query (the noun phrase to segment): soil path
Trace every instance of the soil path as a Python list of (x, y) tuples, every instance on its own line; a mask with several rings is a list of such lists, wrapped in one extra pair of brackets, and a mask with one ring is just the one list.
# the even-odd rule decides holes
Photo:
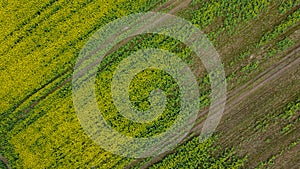
[[(287, 70), (291, 68), (298, 68), (300, 64), (300, 57), (296, 57), (298, 56), (300, 51), (300, 47), (298, 47), (295, 49), (280, 61), (261, 73), (253, 79), (240, 87), (229, 94), (226, 105), (226, 110), (224, 111), (224, 115), (229, 114), (231, 113), (234, 108), (234, 107), (239, 106), (239, 103), (243, 101), (252, 94), (257, 91), (261, 89), (264, 85), (273, 80), (284, 75), (284, 74), (288, 73)], [(168, 151), (158, 156), (153, 158), (148, 162), (144, 164), (141, 168), (148, 168), (152, 165), (159, 161), (160, 161), (167, 155), (174, 152), (175, 151)], [(196, 124), (191, 133), (195, 133), (197, 137), (198, 134), (199, 135), (204, 122), (200, 122), (199, 124)], [(125, 168), (128, 168), (134, 166), (134, 164), (138, 163), (142, 159), (138, 159), (135, 161), (130, 165)], [(208, 110), (204, 110), (206, 111), (201, 112), (202, 116), (208, 113)], [(184, 142), (188, 140), (190, 140), (190, 138), (188, 139), (183, 141), (179, 146)]]

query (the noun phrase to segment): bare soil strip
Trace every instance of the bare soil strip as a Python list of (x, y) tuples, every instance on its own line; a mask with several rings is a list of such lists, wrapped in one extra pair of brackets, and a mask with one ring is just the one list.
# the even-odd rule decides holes
[[(245, 100), (252, 94), (260, 89), (265, 85), (271, 81), (286, 74), (289, 69), (295, 68), (299, 65), (300, 61), (299, 57), (294, 58), (299, 52), (300, 47), (295, 48), (292, 52), (277, 63), (257, 76), (253, 79), (242, 86), (235, 90), (230, 93), (228, 98), (227, 107), (225, 114), (230, 114), (232, 110), (239, 105), (239, 103)], [(65, 80), (48, 93), (29, 106), (24, 112), (25, 113), (29, 112), (32, 109), (41, 101), (49, 95), (53, 93), (68, 83), (73, 79), (70, 78)], [(176, 4), (177, 7), (174, 8), (169, 12), (173, 14), (177, 12), (181, 9), (186, 7), (190, 4), (191, 0), (181, 1), (183, 2), (179, 3), (173, 0), (168, 3), (164, 5), (163, 4), (163, 8), (167, 8), (172, 5)], [(161, 160), (165, 156), (173, 151), (167, 153), (157, 157), (146, 163), (142, 168), (146, 168)], [(199, 134), (199, 132), (203, 124), (202, 122), (195, 126), (192, 132)], [(7, 161), (4, 157), (0, 156), (0, 160), (10, 168)], [(134, 165), (141, 160), (137, 160), (127, 167), (135, 166)], [(207, 110), (200, 113), (204, 115), (207, 113)], [(64, 75), (68, 72), (73, 71), (70, 68)], [(22, 101), (24, 102), (30, 98), (29, 97)], [(18, 105), (17, 104), (16, 109), (22, 104), (22, 103)], [(234, 121), (233, 124), (234, 126)]]
[[(295, 58), (295, 54), (299, 54), (300, 48), (300, 47), (298, 47), (276, 64), (271, 67), (260, 74), (255, 78), (231, 93), (228, 98), (224, 115), (226, 115), (230, 114), (235, 107), (239, 106), (240, 101), (241, 102), (247, 102), (247, 97), (251, 96), (253, 93), (261, 89), (264, 85), (273, 80), (279, 77), (284, 76), (284, 74), (288, 73), (287, 69), (288, 70), (292, 68), (297, 68), (297, 66), (299, 66), (300, 61), (300, 57)], [(177, 150), (173, 151), (170, 151), (162, 154), (152, 159), (141, 167), (142, 168), (147, 168), (161, 160), (167, 155), (176, 151)], [(196, 127), (193, 128), (191, 133), (195, 133), (197, 137), (200, 133), (201, 129), (203, 125), (203, 122), (199, 122), (201, 123), (194, 126)], [(142, 159), (138, 159), (130, 165), (125, 168), (129, 168), (133, 166), (139, 161)], [(200, 113), (204, 115), (208, 113), (208, 110), (205, 111)], [(233, 126), (238, 122), (231, 121), (230, 122)], [(293, 61), (290, 60), (291, 57), (294, 57)], [(229, 141), (232, 137), (228, 137)], [(190, 140), (190, 138), (186, 140), (184, 141)], [(178, 146), (182, 145), (183, 141), (182, 143)], [(234, 120), (237, 121), (239, 120)]]

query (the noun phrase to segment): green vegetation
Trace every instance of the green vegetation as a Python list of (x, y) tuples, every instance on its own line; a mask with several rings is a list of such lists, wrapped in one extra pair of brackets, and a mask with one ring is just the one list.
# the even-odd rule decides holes
[[(71, 78), (74, 65), (80, 50), (92, 34), (104, 25), (113, 20), (129, 14), (157, 9), (168, 12), (170, 6), (168, 1), (132, 0), (98, 0), (62, 1), (51, 0), (47, 1), (30, 1), (22, 3), (15, 1), (1, 2), (0, 19), (1, 24), (0, 41), (0, 72), (2, 77), (0, 95), (0, 154), (7, 158), (11, 167), (17, 168), (122, 168), (127, 166), (138, 168), (151, 162), (155, 157), (149, 158), (133, 163), (136, 159), (126, 158), (107, 152), (96, 144), (86, 135), (77, 118), (73, 105), (71, 90)], [(175, 14), (190, 21), (205, 32), (221, 54), (221, 58), (224, 63), (228, 86), (228, 90), (234, 90), (249, 81), (285, 55), (299, 44), (299, 39), (291, 38), (292, 34), (299, 29), (300, 12), (298, 0), (292, 1), (273, 2), (268, 0), (255, 0), (251, 1), (239, 0), (224, 1), (210, 0), (206, 1), (195, 0), (188, 6)], [(114, 71), (120, 62), (134, 52), (143, 49), (152, 48), (163, 49), (175, 54), (188, 64), (197, 77), (200, 93), (199, 104), (202, 111), (208, 109), (210, 102), (210, 82), (205, 69), (201, 68), (201, 62), (189, 48), (178, 40), (160, 35), (150, 34), (145, 34), (130, 38), (128, 42), (108, 55), (99, 66), (96, 81), (96, 88), (98, 105), (108, 123), (115, 129), (123, 134), (135, 137), (149, 137), (163, 132), (171, 126), (176, 118), (180, 108), (179, 89), (175, 79), (164, 71), (153, 69), (148, 69), (135, 76), (130, 85), (130, 99), (137, 110), (149, 110), (150, 106), (148, 98), (151, 91), (158, 88), (164, 91), (167, 97), (167, 105), (162, 115), (154, 121), (144, 124), (133, 122), (120, 115), (113, 103), (110, 86)], [(239, 153), (238, 145), (234, 144), (216, 146), (221, 140), (215, 136), (199, 144), (197, 131), (188, 136), (184, 142), (154, 164), (148, 165), (152, 168), (240, 168), (247, 167), (249, 161), (247, 154)], [(256, 134), (266, 133), (275, 125), (281, 126), (278, 132), (282, 136), (289, 136), (299, 125), (299, 115), (300, 101), (298, 97), (278, 112), (266, 114), (263, 118), (251, 118), (256, 120), (249, 129)], [(274, 10), (278, 15), (270, 16), (271, 21), (278, 19), (267, 31), (253, 32), (253, 39), (249, 38), (242, 42), (245, 48), (241, 49), (232, 42), (231, 36), (237, 39), (252, 31), (247, 30), (256, 27), (251, 24), (264, 19), (264, 14)], [(276, 155), (264, 158), (260, 164), (254, 164), (260, 168), (264, 168), (274, 163), (282, 154), (298, 145), (300, 139), (293, 138), (287, 149), (282, 150)], [(274, 143), (275, 139), (265, 138), (264, 140), (267, 145)], [(196, 126), (205, 120), (204, 114), (197, 121)], [(4, 164), (0, 163), (0, 168), (5, 168)], [(252, 111), (244, 109), (245, 114)]]
[[(230, 149), (222, 152), (220, 152), (220, 147), (214, 146), (213, 145), (217, 138), (211, 138), (205, 141), (204, 143), (200, 144), (198, 138), (195, 138), (190, 141), (176, 149), (175, 153), (168, 155), (160, 162), (149, 168), (207, 168), (211, 169), (216, 168), (233, 168), (231, 169), (241, 168), (244, 164), (246, 157), (241, 159), (236, 156), (234, 150)], [(218, 154), (218, 156), (215, 155)]]
[[(273, 116), (267, 117), (270, 119), (279, 119), (280, 127), (281, 125), (280, 134), (283, 135), (287, 135), (293, 131), (293, 130), (297, 130), (296, 124), (299, 123), (300, 117), (299, 111), (300, 109), (300, 98), (298, 97), (293, 101), (289, 103), (279, 111), (277, 111), (276, 114), (271, 115)], [(294, 148), (300, 143), (300, 139), (298, 138), (297, 138), (292, 141), (285, 147), (270, 158), (267, 160), (260, 163), (256, 168), (260, 169), (261, 168), (271, 167), (275, 165), (275, 161), (282, 156), (283, 156)], [(268, 122), (268, 119), (264, 120), (264, 123)], [(266, 132), (266, 130), (263, 131)]]

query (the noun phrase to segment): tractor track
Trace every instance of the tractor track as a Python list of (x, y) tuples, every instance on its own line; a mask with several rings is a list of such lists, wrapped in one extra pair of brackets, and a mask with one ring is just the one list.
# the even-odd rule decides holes
[[(32, 93), (23, 98), (21, 101), (14, 106), (3, 113), (0, 115), (5, 115), (8, 113), (13, 112), (19, 108), (35, 94), (42, 90), (46, 88), (50, 85), (55, 81), (60, 78), (61, 78), (66, 75), (69, 74), (73, 71), (73, 67), (71, 68), (72, 67), (68, 68), (60, 74), (56, 76), (47, 83), (43, 85)], [(44, 99), (49, 95), (60, 89), (62, 87), (68, 83), (72, 81), (72, 78), (67, 78), (67, 79), (63, 81), (56, 87), (52, 89), (44, 95), (34, 102), (27, 108), (22, 111), (23, 113), (27, 113), (28, 112), (34, 107), (42, 100)], [(125, 40), (121, 43), (119, 44), (111, 50), (109, 51), (107, 55), (108, 55), (114, 52), (121, 46), (133, 39), (133, 37), (132, 37)], [(164, 4), (159, 7), (157, 8), (161, 10), (167, 8), (171, 5), (177, 4), (178, 2), (177, 0), (173, 0), (171, 1), (167, 1), (170, 2), (166, 5)], [(187, 5), (185, 4), (180, 3), (176, 10), (172, 10), (168, 13), (173, 14), (179, 10), (183, 7)], [(82, 60), (80, 60), (79, 63), (79, 64), (84, 61)], [(188, 0), (189, 4), (191, 1), (192, 0)], [(157, 11), (155, 7), (154, 11)], [(119, 35), (115, 35), (116, 38)], [(105, 67), (110, 64), (108, 64), (103, 67)], [(112, 39), (114, 38), (113, 36)]]
[[(272, 66), (261, 73), (253, 79), (230, 93), (229, 93), (227, 101), (225, 110), (223, 115), (225, 115), (230, 114), (230, 113), (234, 107), (238, 106), (240, 102), (241, 102), (265, 85), (267, 83), (283, 75), (290, 68), (299, 66), (300, 62), (300, 57), (293, 58), (293, 56), (299, 54), (300, 50), (300, 46), (298, 46), (286, 56), (277, 63)], [(159, 161), (160, 161), (167, 155), (176, 152), (176, 150), (171, 150), (153, 158), (143, 166), (140, 168), (148, 168), (152, 165)], [(178, 147), (187, 141), (192, 139), (194, 137), (199, 135), (202, 127), (204, 123), (203, 121), (199, 121), (201, 122), (196, 123), (194, 127), (191, 131), (191, 133), (195, 133), (196, 134), (192, 137), (187, 137), (187, 139), (181, 142), (177, 147)], [(124, 168), (129, 168), (133, 166), (137, 163), (141, 161), (143, 159), (138, 159), (126, 167)], [(199, 113), (202, 115), (204, 115), (208, 113), (208, 109)]]
[(6, 165), (7, 169), (11, 169), (10, 165), (9, 164), (7, 159), (0, 155), (0, 161), (2, 161), (2, 163)]
[[(298, 54), (300, 50), (299, 46), (291, 52), (286, 56), (278, 62), (261, 73), (253, 79), (249, 81), (235, 90), (234, 90), (228, 94), (228, 98), (226, 106), (227, 108), (224, 114), (229, 114), (233, 108), (239, 104), (243, 100), (261, 88), (261, 87), (285, 73), (288, 69), (299, 65), (300, 61), (299, 57), (295, 59), (291, 57)], [(56, 86), (44, 95), (40, 97), (37, 101), (34, 102), (28, 107), (22, 111), (25, 114), (32, 110), (32, 109), (48, 96), (58, 90), (64, 86), (68, 83), (72, 81), (72, 76), (63, 81), (57, 86)], [(19, 103), (14, 107), (12, 112), (21, 107), (23, 103), (24, 103), (30, 99), (32, 95), (33, 95), (39, 91), (44, 89), (54, 81), (70, 73), (74, 69), (70, 68), (61, 74), (43, 86), (34, 93), (25, 98)], [(182, 3), (179, 3), (175, 0), (171, 0), (167, 5), (163, 5), (162, 9), (167, 8), (175, 4), (178, 6), (174, 8), (168, 13), (173, 14), (181, 9), (187, 7), (191, 0), (186, 1)], [(155, 163), (159, 161), (165, 156), (175, 151), (172, 151), (167, 153), (160, 156), (154, 158), (143, 166), (142, 168), (147, 168)], [(196, 133), (202, 128), (203, 122), (199, 122), (191, 131)], [(7, 161), (4, 157), (0, 156), (0, 159), (9, 169), (10, 167)], [(135, 165), (137, 161), (135, 161), (127, 167), (129, 168)], [(208, 113), (208, 110), (202, 112), (199, 114), (204, 115)], [(114, 50), (110, 51), (114, 53)], [(140, 160), (137, 160), (138, 163)], [(127, 40), (130, 41), (131, 39)]]

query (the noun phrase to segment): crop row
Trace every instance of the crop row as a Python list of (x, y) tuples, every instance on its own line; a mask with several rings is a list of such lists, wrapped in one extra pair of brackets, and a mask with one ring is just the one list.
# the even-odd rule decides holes
[[(54, 93), (38, 104), (23, 121), (17, 123), (11, 132), (9, 139), (11, 139), (10, 144), (15, 145), (15, 151), (21, 155), (10, 161), (16, 161), (16, 166), (26, 166), (30, 168), (35, 165), (42, 168), (48, 166), (63, 167), (73, 167), (71, 165), (86, 167), (85, 165), (99, 165), (107, 167), (118, 165), (120, 160), (124, 165), (132, 159), (124, 159), (118, 156), (113, 155), (99, 148), (86, 136), (81, 128), (73, 110), (70, 92), (70, 85)], [(179, 43), (170, 38), (166, 38), (162, 36), (150, 36), (148, 40), (139, 41), (139, 38), (133, 39), (133, 42), (129, 43), (111, 55), (107, 57), (107, 63), (113, 58), (117, 58), (112, 64), (98, 73), (98, 80), (96, 81), (98, 94), (99, 108), (109, 110), (109, 114), (105, 115), (107, 119), (118, 119), (110, 121), (115, 128), (128, 134), (135, 136), (150, 136), (161, 132), (173, 122), (169, 119), (175, 117), (177, 111), (170, 111), (169, 117), (166, 115), (158, 121), (146, 126), (131, 123), (121, 119), (111, 102), (110, 89), (110, 80), (116, 67), (120, 60), (130, 54), (129, 50), (135, 51), (142, 48), (151, 47), (166, 49), (177, 53), (183, 60), (191, 62), (192, 57), (186, 57), (192, 53), (188, 48), (183, 48), (177, 52)], [(82, 21), (82, 25), (74, 23), (72, 21), (89, 11), (95, 11), (96, 7), (89, 10), (80, 12), (70, 15), (58, 15), (60, 22), (48, 21), (41, 25), (49, 31), (56, 29), (55, 33), (59, 33), (62, 29), (61, 37), (53, 37), (53, 47), (45, 52), (49, 54), (50, 60), (43, 61), (38, 61), (42, 65), (37, 64), (36, 74), (30, 74), (18, 81), (17, 75), (13, 75), (17, 85), (23, 84), (22, 80), (27, 79), (37, 82), (44, 81), (38, 79), (51, 79), (55, 75), (60, 74), (64, 69), (62, 67), (70, 67), (74, 62), (78, 49), (84, 43), (76, 41), (77, 38), (84, 36), (85, 32), (94, 32), (90, 25), (84, 26), (86, 22)], [(141, 96), (148, 96), (148, 92), (155, 86), (163, 86), (158, 83), (147, 84), (138, 82), (145, 76), (147, 80), (157, 82), (156, 79), (162, 75), (158, 72), (151, 75), (146, 71), (134, 80), (137, 82), (133, 85), (131, 97), (135, 102), (137, 108), (144, 109), (150, 108), (148, 104)], [(184, 152), (178, 156), (168, 157), (171, 160), (165, 160), (163, 165), (178, 165), (185, 160), (184, 155), (196, 146), (196, 139), (183, 148), (179, 150)], [(199, 164), (215, 165), (222, 164), (240, 166), (243, 160), (235, 159), (228, 164), (226, 160), (231, 154), (231, 152), (214, 161), (208, 161), (207, 157), (203, 157), (203, 163)], [(120, 10), (120, 15), (115, 14), (110, 18), (119, 17), (127, 13), (125, 6), (134, 5), (133, 2), (126, 2), (127, 4), (124, 3), (124, 10)], [(24, 90), (18, 92), (13, 90), (6, 98), (15, 98), (20, 94), (24, 94)], [(37, 47), (32, 51), (27, 51), (27, 54), (34, 54), (37, 59), (43, 54), (35, 51), (41, 49)], [(12, 48), (20, 53), (27, 47), (21, 47), (20, 42)], [(168, 110), (174, 110), (177, 101), (171, 98), (171, 104), (167, 106)], [(29, 91), (37, 86), (34, 84), (24, 84), (25, 89)], [(163, 75), (165, 82), (171, 84), (172, 80), (169, 76)], [(51, 23), (60, 24), (59, 28), (47, 28)], [(135, 91), (144, 84), (147, 88), (139, 93)], [(250, 68), (256, 68), (257, 64), (247, 66), (242, 70), (246, 71)], [(70, 46), (69, 41), (74, 41), (76, 46), (69, 51)], [(65, 47), (63, 52), (55, 52), (61, 45)], [(38, 68), (45, 67), (45, 62), (50, 69), (43, 69), (44, 75)], [(210, 101), (204, 99), (201, 103), (206, 107)], [(246, 14), (256, 18), (256, 13), (255, 8), (252, 13)], [(165, 90), (176, 88), (176, 85), (168, 85)], [(30, 65), (29, 59), (26, 61), (21, 60), (20, 63)], [(36, 36), (29, 35), (39, 40), (41, 35), (37, 34)], [(203, 151), (200, 148), (195, 148), (195, 153)], [(35, 75), (43, 74), (32, 79), (29, 75)], [(22, 69), (17, 69), (17, 72), (28, 69), (25, 67)], [(51, 70), (55, 72), (53, 74), (46, 76)], [(56, 38), (59, 42), (63, 40), (63, 43), (55, 43)], [(42, 28), (32, 32), (44, 31)], [(15, 103), (10, 102), (5, 108)], [(86, 152), (83, 159), (81, 152)], [(25, 46), (26, 37), (22, 39)], [(204, 148), (210, 148), (209, 144), (203, 147)], [(47, 45), (39, 51), (43, 49), (49, 49)], [(199, 88), (208, 84), (200, 84)], [(209, 93), (204, 93), (206, 99)], [(35, 44), (34, 40), (31, 40), (31, 44)], [(105, 19), (102, 24), (108, 22)], [(242, 15), (241, 18), (248, 19)], [(99, 14), (99, 18), (104, 15)], [(54, 59), (50, 56), (56, 56)], [(97, 20), (95, 18), (94, 25)], [(72, 27), (69, 25), (77, 25)], [(50, 159), (47, 161), (42, 159)], [(133, 48), (130, 46), (134, 44)]]
[[(69, 131), (78, 131), (69, 128), (68, 125), (73, 126), (77, 129), (80, 129), (80, 125), (76, 119), (74, 113), (70, 116), (64, 113), (71, 113), (73, 108), (68, 106), (72, 104), (70, 96), (65, 98), (66, 91), (70, 91), (70, 89), (65, 89), (63, 88), (49, 95), (51, 99), (38, 102), (39, 108), (31, 109), (25, 115), (21, 108), (16, 109), (16, 112), (5, 114), (10, 116), (5, 116), (2, 122), (7, 124), (1, 126), (1, 128), (8, 125), (10, 127), (1, 129), (1, 135), (6, 135), (9, 129), (10, 131), (5, 142), (5, 149), (8, 150), (13, 145), (16, 147), (6, 154), (11, 161), (15, 161), (17, 166), (28, 168), (33, 167), (38, 167), (44, 163), (45, 166), (50, 165), (64, 165), (62, 164), (51, 164), (57, 160), (50, 157), (52, 156), (57, 158), (63, 156), (67, 156), (58, 161), (65, 162), (62, 160), (72, 160), (74, 156), (69, 157), (67, 152), (76, 149), (78, 157), (74, 158), (74, 160), (81, 158), (80, 154), (80, 150), (73, 147), (74, 145), (67, 143), (63, 143), (67, 140), (70, 140), (72, 133)], [(91, 4), (89, 11), (82, 7), (82, 11), (78, 10), (75, 14), (68, 18), (68, 22), (63, 21), (63, 27), (67, 27), (63, 33), (68, 32), (71, 38), (72, 33), (68, 25), (74, 25), (77, 26), (78, 32), (82, 32), (83, 35), (74, 34), (75, 37), (62, 41), (66, 44), (57, 45), (55, 40), (53, 38), (53, 49), (46, 45), (43, 49), (48, 50), (44, 52), (50, 56), (46, 57), (51, 60), (47, 63), (41, 62), (46, 65), (34, 65), (32, 66), (37, 66), (36, 75), (44, 73), (44, 75), (50, 73), (45, 67), (51, 70), (58, 70), (55, 75), (60, 74), (67, 68), (61, 69), (62, 64), (65, 68), (68, 65), (60, 62), (74, 62), (74, 59), (78, 53), (78, 49), (83, 45), (83, 41), (78, 41), (78, 36), (87, 37), (85, 34), (90, 34), (96, 30), (96, 28), (108, 22), (109, 18), (119, 17), (126, 14), (125, 12), (130, 13), (143, 8), (139, 2), (130, 2), (128, 1), (123, 3), (119, 2), (119, 9), (126, 9), (126, 6), (133, 6), (132, 11), (128, 10), (123, 12), (122, 14), (112, 13), (112, 17), (103, 18), (102, 22), (98, 22), (103, 17), (103, 13), (101, 13), (97, 16), (93, 11), (99, 10), (95, 4)], [(78, 18), (83, 17), (88, 15), (92, 15), (94, 24), (87, 24), (83, 21), (79, 22), (80, 24), (71, 23)], [(59, 124), (65, 120), (69, 120), (73, 124), (66, 124), (67, 127), (56, 133), (59, 135), (54, 134), (58, 126), (66, 126), (64, 125), (54, 125), (53, 120)], [(42, 76), (43, 78), (28, 77), (27, 80), (37, 83), (37, 81), (42, 81), (45, 79), (51, 79), (52, 77), (48, 77)], [(99, 150), (86, 159), (85, 163), (94, 158), (100, 155), (103, 150)], [(35, 31), (32, 31), (33, 34), (38, 34), (41, 30), (43, 33), (43, 28), (40, 24)], [(27, 62), (32, 61), (30, 57), (26, 58), (19, 63), (22, 65), (27, 61)], [(36, 132), (45, 126), (46, 123), (49, 128), (45, 128), (44, 133)], [(52, 21), (43, 21), (44, 27), (48, 27)], [(67, 42), (72, 41), (76, 43), (71, 49)], [(48, 159), (43, 157), (48, 157), (51, 159), (48, 161), (40, 161), (36, 159)], [(36, 50), (43, 52), (42, 49), (37, 48), (31, 52), (34, 53), (38, 53)], [(98, 157), (95, 162), (106, 159), (103, 157)], [(32, 34), (30, 37), (25, 37), (21, 41), (34, 37)], [(36, 54), (36, 58), (41, 58), (41, 53)], [(25, 133), (35, 131), (35, 134), (31, 135)], [(81, 144), (85, 141), (81, 142), (81, 137), (76, 138)], [(55, 29), (59, 30), (54, 23), (52, 30)], [(45, 146), (45, 149), (41, 150), (36, 148)], [(36, 35), (37, 40), (45, 36), (40, 36)], [(104, 153), (103, 156), (109, 157), (109, 153)], [(93, 145), (89, 145), (93, 148), (97, 148), (99, 146)], [(53, 55), (59, 58), (58, 62), (56, 57), (53, 61)], [(57, 80), (65, 80), (67, 76)], [(54, 118), (61, 115), (62, 119)], [(15, 103), (8, 103), (9, 107)], [(60, 108), (60, 104), (67, 107)], [(64, 147), (65, 144), (71, 147), (68, 148)], [(57, 23), (60, 29), (62, 24)], [(19, 44), (13, 48), (13, 49), (17, 49)], [(62, 134), (66, 137), (59, 138)], [(6, 95), (8, 100), (11, 96)], [(42, 152), (45, 150), (49, 150), (49, 152)], [(94, 25), (91, 30), (90, 25)], [(89, 138), (85, 140), (89, 143)], [(61, 151), (55, 151), (55, 149), (59, 149)], [(84, 161), (80, 164), (84, 166)], [(36, 142), (38, 139), (41, 143)], [(20, 154), (17, 156), (12, 154)], [(42, 67), (43, 72), (40, 72)], [(19, 48), (20, 52), (23, 50)], [(33, 65), (30, 63), (26, 65)], [(22, 90), (20, 93), (24, 94)], [(32, 97), (33, 101), (36, 99)], [(60, 149), (61, 146), (65, 148)], [(57, 52), (56, 50), (62, 50)], [(13, 65), (16, 67), (19, 65)], [(60, 66), (59, 68), (54, 66)], [(13, 94), (16, 94), (15, 90)], [(58, 101), (62, 99), (64, 101)], [(83, 135), (83, 133), (77, 132)], [(55, 141), (51, 141), (53, 138)], [(46, 87), (51, 87), (51, 85)], [(57, 94), (58, 92), (62, 94)], [(69, 102), (64, 102), (69, 100)], [(32, 144), (35, 146), (30, 146)]]
[(240, 158), (236, 155), (234, 149), (220, 150), (220, 147), (213, 145), (217, 141), (217, 137), (211, 138), (200, 144), (199, 139), (197, 137), (193, 138), (193, 139), (176, 149), (175, 152), (167, 156), (160, 162), (150, 167), (151, 168), (206, 168), (210, 169), (217, 168), (241, 168), (246, 160), (246, 157)]
[[(225, 33), (231, 35), (238, 29), (245, 24), (250, 20), (257, 18), (262, 11), (266, 10), (270, 2), (266, 0), (261, 1), (261, 0), (250, 1), (252, 2), (242, 0), (222, 1), (212, 0), (208, 1), (196, 1), (198, 0), (192, 2), (197, 10), (192, 10), (192, 17), (191, 22), (200, 28), (204, 28), (210, 25), (219, 25), (217, 29), (213, 31), (208, 34), (209, 37), (214, 39), (222, 33)], [(218, 41), (213, 41), (216, 46)]]
[[(282, 135), (288, 135), (293, 130), (297, 130), (297, 126), (299, 125), (300, 118), (299, 114), (300, 106), (300, 99), (299, 97), (294, 100), (294, 101), (290, 102), (287, 104), (281, 109), (274, 114), (270, 116), (271, 115), (268, 115), (268, 119), (278, 119), (280, 123), (281, 128), (280, 133)], [(290, 150), (300, 143), (300, 139), (298, 137), (297, 139), (293, 141), (286, 147), (275, 154), (266, 161), (261, 162), (257, 167), (257, 169), (263, 168), (270, 167), (274, 166), (275, 161), (281, 156), (282, 156)], [(257, 129), (264, 131), (266, 131), (268, 126), (268, 124), (267, 120), (263, 120), (265, 121), (258, 121), (257, 124)], [(265, 140), (268, 141), (270, 140)]]
[[(60, 23), (60, 19), (65, 17), (63, 10), (60, 10), (55, 13), (48, 19), (43, 20), (43, 22), (38, 24), (28, 35), (23, 37), (21, 41), (15, 47), (4, 54), (3, 59), (3, 63), (6, 69), (2, 70), (3, 77), (5, 78), (2, 82), (6, 83), (2, 85), (4, 89), (3, 88), (1, 95), (5, 97), (5, 103), (9, 104), (1, 106), (2, 110), (7, 110), (7, 106), (16, 104), (22, 97), (21, 96), (27, 95), (43, 84), (48, 83), (44, 79), (51, 80), (58, 74), (64, 71), (68, 67), (72, 67), (67, 63), (76, 58), (76, 52), (83, 43), (74, 45), (71, 49), (68, 43), (75, 40), (81, 33), (81, 35), (88, 31), (94, 23), (88, 24), (82, 20), (79, 16), (84, 16), (82, 13), (89, 14), (96, 9), (90, 8), (94, 6), (91, 3), (89, 11), (85, 8), (75, 14), (65, 22)], [(100, 19), (105, 11), (105, 10), (98, 14)], [(48, 32), (43, 31), (47, 28), (53, 30)], [(47, 11), (44, 11), (45, 15), (49, 15)], [(4, 43), (10, 44), (9, 40)], [(51, 9), (49, 9), (50, 15), (51, 13)], [(74, 25), (74, 28), (69, 26)], [(4, 47), (0, 49), (5, 49), (5, 45)], [(21, 88), (16, 86), (23, 86)], [(64, 33), (68, 31), (68, 34)], [(16, 34), (14, 37), (18, 37)], [(80, 31), (82, 28), (83, 32)]]
[[(24, 24), (29, 22), (36, 14), (36, 11), (42, 9), (42, 10), (52, 5), (55, 1), (53, 0), (47, 1), (49, 0), (40, 1), (36, 1), (32, 0), (34, 1), (28, 1), (21, 4), (17, 2), (9, 1), (2, 1), (1, 4), (1, 9), (0, 13), (1, 13), (0, 17), (1, 23), (3, 23), (0, 27), (2, 31), (1, 30), (0, 36), (1, 34), (1, 41), (2, 41), (13, 32), (18, 29)], [(10, 13), (14, 13), (13, 15)], [(11, 18), (9, 19), (6, 18)]]
[(274, 39), (274, 38), (279, 36), (286, 32), (289, 29), (298, 25), (299, 25), (300, 17), (300, 9), (297, 9), (297, 10), (288, 16), (286, 20), (284, 20), (278, 25), (273, 29), (275, 30), (265, 33), (261, 39), (261, 40), (258, 45), (261, 46), (265, 44)]

